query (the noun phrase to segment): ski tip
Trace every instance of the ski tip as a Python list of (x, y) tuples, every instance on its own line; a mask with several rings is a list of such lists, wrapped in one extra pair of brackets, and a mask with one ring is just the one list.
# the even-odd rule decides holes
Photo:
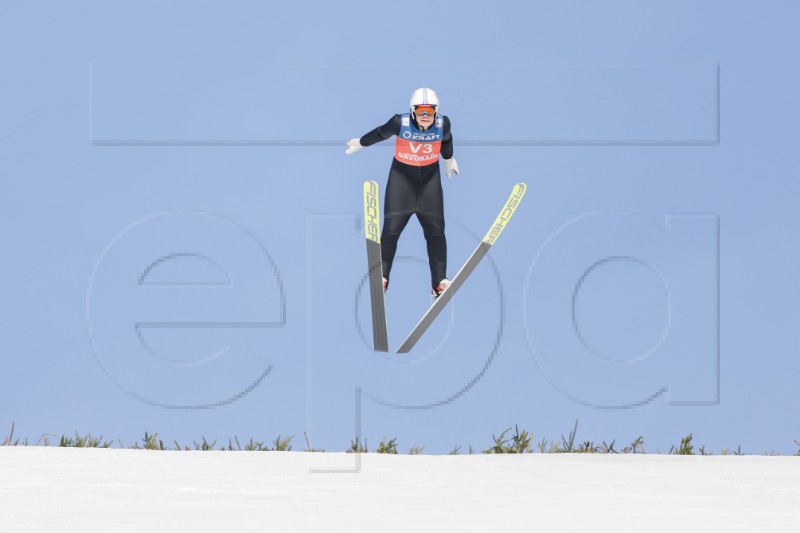
[(516, 210), (525, 194), (527, 186), (523, 181), (515, 185), (510, 196), (489, 231), (482, 241), (492, 246), (496, 240), (505, 228), (506, 225)]
[(378, 183), (373, 180), (366, 180), (363, 185), (365, 233), (368, 240), (380, 244), (380, 202), (378, 194)]

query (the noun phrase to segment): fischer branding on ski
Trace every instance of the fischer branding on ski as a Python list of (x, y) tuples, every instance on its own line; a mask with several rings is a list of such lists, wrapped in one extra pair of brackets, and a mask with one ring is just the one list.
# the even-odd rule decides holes
[(395, 353), (406, 353), (410, 351), (446, 305), (477, 266), (503, 231), (522, 199), (526, 191), (526, 183), (519, 183), (514, 186), (511, 194), (500, 213), (482, 241), (469, 257), (453, 279), (450, 286), (437, 298)]
[(363, 186), (364, 200), (364, 220), (368, 265), (368, 275), (372, 316), (373, 336), (374, 351), (388, 352), (388, 333), (386, 320), (382, 268), (380, 236), (380, 215), (379, 188), (376, 181), (365, 181)]

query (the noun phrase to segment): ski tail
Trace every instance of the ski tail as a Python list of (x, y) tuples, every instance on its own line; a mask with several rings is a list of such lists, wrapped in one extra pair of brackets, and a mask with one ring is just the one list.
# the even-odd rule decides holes
[(381, 248), (380, 239), (380, 210), (379, 189), (377, 181), (365, 181), (363, 186), (364, 208), (364, 227), (365, 231), (368, 265), (368, 276), (372, 316), (373, 336), (373, 346), (375, 351), (388, 352), (388, 332), (386, 320), (383, 284)]
[(472, 253), (453, 279), (450, 286), (437, 298), (395, 353), (405, 353), (409, 352), (448, 303), (485, 256), (503, 231), (519, 205), (526, 191), (527, 187), (525, 183), (516, 183), (512, 192), (498, 216), (483, 239)]

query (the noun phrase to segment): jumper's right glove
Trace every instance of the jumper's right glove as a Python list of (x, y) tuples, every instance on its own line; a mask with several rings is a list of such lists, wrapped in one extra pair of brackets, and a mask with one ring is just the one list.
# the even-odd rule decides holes
[(445, 167), (446, 178), (451, 178), (451, 173), (458, 174), (459, 170), (457, 163), (454, 157), (450, 159), (443, 159)]
[(362, 146), (360, 143), (360, 138), (355, 138), (350, 140), (346, 143), (348, 147), (345, 153), (348, 155), (354, 153), (362, 148)]

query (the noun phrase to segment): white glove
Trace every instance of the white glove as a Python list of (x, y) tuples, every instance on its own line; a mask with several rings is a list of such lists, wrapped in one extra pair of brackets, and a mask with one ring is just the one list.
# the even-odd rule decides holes
[(362, 146), (360, 143), (360, 138), (355, 138), (350, 140), (346, 143), (348, 147), (345, 153), (348, 155), (354, 153), (362, 148)]
[(457, 163), (454, 157), (450, 159), (443, 159), (445, 167), (446, 177), (451, 179), (451, 173), (458, 174), (459, 170)]

